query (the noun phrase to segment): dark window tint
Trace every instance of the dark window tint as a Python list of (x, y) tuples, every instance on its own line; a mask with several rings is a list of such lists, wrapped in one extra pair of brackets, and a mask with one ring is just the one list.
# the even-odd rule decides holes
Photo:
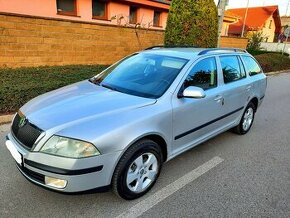
[(57, 0), (57, 12), (61, 14), (74, 15), (76, 14), (76, 0)]
[(184, 88), (186, 88), (190, 86), (196, 86), (204, 89), (205, 90), (212, 88), (217, 87), (217, 68), (215, 58), (208, 58), (200, 61), (194, 66), (184, 83)]
[(102, 0), (93, 0), (92, 3), (93, 17), (100, 18), (106, 18), (106, 2)]
[(249, 74), (251, 76), (261, 73), (262, 71), (260, 67), (257, 63), (252, 57), (242, 56), (243, 62), (244, 60), (246, 70)]
[(133, 6), (130, 6), (130, 10), (129, 21), (132, 25), (133, 24), (137, 23), (137, 8)]
[(153, 24), (155, 26), (161, 26), (160, 23), (160, 19), (161, 13), (158, 11), (154, 11), (154, 15)]
[(227, 83), (239, 80), (246, 77), (246, 75), (242, 66), (240, 59), (236, 56), (221, 56), (220, 59), (223, 72), (224, 80), (225, 83)]

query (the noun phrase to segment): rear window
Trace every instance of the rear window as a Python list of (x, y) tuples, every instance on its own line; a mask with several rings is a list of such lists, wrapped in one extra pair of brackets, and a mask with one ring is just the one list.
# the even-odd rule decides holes
[(244, 78), (246, 77), (246, 75), (242, 67), (242, 64), (238, 56), (221, 56), (220, 59), (221, 64), (224, 78), (224, 82), (227, 83), (233, 82)]
[(257, 63), (252, 57), (246, 56), (242, 56), (242, 59), (245, 65), (245, 68), (247, 72), (250, 76), (252, 76), (262, 73), (262, 71), (260, 67)]

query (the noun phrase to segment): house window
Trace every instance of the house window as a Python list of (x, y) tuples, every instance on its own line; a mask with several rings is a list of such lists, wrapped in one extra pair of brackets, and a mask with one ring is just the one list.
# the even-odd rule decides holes
[(138, 23), (137, 22), (137, 12), (138, 8), (133, 6), (130, 6), (129, 21), (129, 23), (134, 24)]
[(157, 11), (154, 11), (153, 26), (158, 27), (162, 26), (161, 25), (160, 22), (161, 12)]
[(270, 20), (269, 27), (270, 30), (272, 27), (272, 20)]
[(92, 4), (93, 18), (102, 19), (107, 19), (107, 2), (103, 0), (92, 0)]
[(78, 0), (57, 0), (57, 13), (63, 15), (67, 15), (76, 16), (77, 14), (77, 6), (76, 1)]

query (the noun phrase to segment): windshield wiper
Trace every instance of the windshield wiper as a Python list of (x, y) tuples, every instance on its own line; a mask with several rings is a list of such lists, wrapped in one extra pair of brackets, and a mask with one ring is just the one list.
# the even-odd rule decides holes
[(95, 78), (91, 78), (90, 80), (89, 78), (89, 82), (90, 82), (96, 85), (100, 85), (100, 84)]
[(114, 87), (111, 86), (106, 84), (101, 84), (99, 85), (103, 87), (111, 90), (121, 92), (119, 90)]

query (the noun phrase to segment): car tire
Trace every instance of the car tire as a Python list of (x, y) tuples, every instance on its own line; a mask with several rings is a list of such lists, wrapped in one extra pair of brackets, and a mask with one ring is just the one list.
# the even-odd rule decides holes
[(137, 142), (130, 147), (123, 155), (119, 161), (115, 169), (112, 179), (112, 189), (115, 194), (120, 197), (127, 200), (132, 200), (140, 197), (147, 193), (154, 185), (160, 173), (163, 161), (162, 153), (159, 145), (151, 140), (146, 139)]
[(243, 135), (247, 133), (251, 128), (254, 121), (256, 109), (255, 105), (251, 102), (247, 105), (247, 106), (244, 112), (240, 121), (239, 125), (238, 125), (232, 129), (234, 133), (236, 133), (240, 135)]

